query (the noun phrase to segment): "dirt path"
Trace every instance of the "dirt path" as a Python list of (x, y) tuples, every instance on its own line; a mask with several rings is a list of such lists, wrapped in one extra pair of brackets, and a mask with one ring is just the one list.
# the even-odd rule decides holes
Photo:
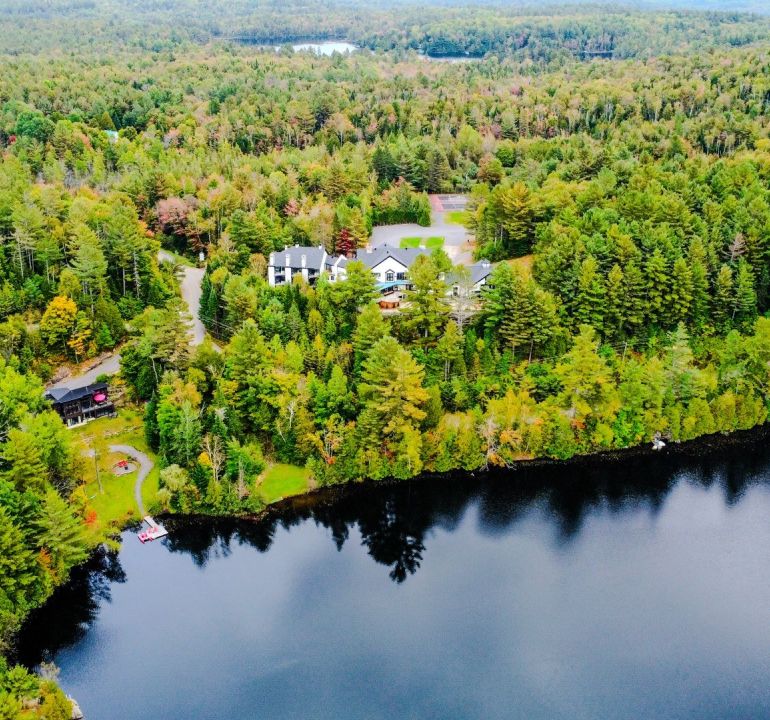
[(118, 444), (109, 446), (110, 452), (121, 453), (136, 461), (139, 466), (134, 488), (135, 499), (142, 518), (147, 514), (143, 504), (142, 495), (142, 486), (144, 481), (154, 467), (153, 461), (144, 453), (131, 446)]

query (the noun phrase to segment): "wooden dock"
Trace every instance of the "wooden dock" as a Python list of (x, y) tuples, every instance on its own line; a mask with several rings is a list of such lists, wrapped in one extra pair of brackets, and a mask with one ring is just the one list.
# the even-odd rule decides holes
[(168, 532), (164, 526), (159, 524), (150, 516), (144, 516), (143, 521), (147, 524), (148, 529), (139, 533), (138, 537), (140, 542), (144, 543), (158, 539), (168, 535)]

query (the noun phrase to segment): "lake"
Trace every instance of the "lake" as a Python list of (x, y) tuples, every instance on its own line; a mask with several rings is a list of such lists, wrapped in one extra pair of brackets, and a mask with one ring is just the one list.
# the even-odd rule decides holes
[[(311, 51), (317, 54), (329, 56), (336, 52), (343, 54), (347, 53), (351, 53), (359, 48), (355, 45), (350, 43), (338, 41), (323, 41), (319, 42), (312, 42), (296, 44), (292, 44), (292, 47), (295, 52), (302, 51)], [(276, 50), (279, 50), (281, 46), (276, 46)]]
[(30, 665), (52, 657), (61, 669), (60, 682), (80, 703), (88, 720), (176, 720), (457, 718), (554, 719), (760, 720), (770, 715), (770, 436), (764, 431), (730, 445), (697, 444), (657, 454), (520, 469), (479, 477), (457, 476), (378, 486), (364, 485), (297, 502), (276, 518), (256, 524), (227, 521), (169, 521), (170, 537), (145, 547), (128, 531), (120, 555), (98, 557), (29, 622), (20, 642), (19, 659)]

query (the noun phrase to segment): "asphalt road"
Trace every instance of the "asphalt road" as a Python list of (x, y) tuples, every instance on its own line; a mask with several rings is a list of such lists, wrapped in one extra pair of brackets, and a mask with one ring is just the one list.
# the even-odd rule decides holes
[[(200, 345), (205, 337), (206, 332), (205, 327), (198, 317), (202, 290), (202, 282), (205, 272), (204, 268), (191, 267), (185, 266), (180, 283), (181, 296), (187, 305), (192, 318), (191, 343), (193, 347)], [(120, 370), (120, 352), (116, 351), (92, 368), (83, 373), (70, 375), (49, 386), (53, 388), (66, 387), (73, 385), (84, 385), (94, 383), (99, 375), (114, 375)], [(173, 256), (162, 250), (158, 254), (158, 260), (162, 262), (174, 262)]]

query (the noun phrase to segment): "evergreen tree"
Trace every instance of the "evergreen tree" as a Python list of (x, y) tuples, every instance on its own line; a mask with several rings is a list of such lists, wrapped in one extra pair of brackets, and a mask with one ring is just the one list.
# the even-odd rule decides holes
[(743, 257), (738, 263), (738, 267), (735, 285), (735, 292), (732, 318), (735, 324), (745, 330), (749, 330), (753, 326), (757, 313), (757, 298), (755, 287), (754, 274), (750, 264)]
[(514, 257), (527, 254), (530, 250), (534, 227), (534, 206), (530, 191), (524, 183), (518, 182), (508, 187), (498, 186), (493, 193), (494, 205), (498, 220), (505, 233), (505, 248), (508, 255)]
[(561, 399), (565, 407), (569, 409), (576, 419), (594, 415), (600, 412), (611, 394), (611, 372), (606, 362), (597, 352), (598, 343), (595, 329), (584, 324), (580, 329), (572, 347), (563, 360), (555, 369), (555, 373), (562, 385)]
[(643, 273), (638, 265), (633, 262), (629, 262), (626, 266), (624, 271), (625, 279), (627, 318), (627, 327), (631, 333), (640, 328), (644, 325), (646, 314), (646, 299), (647, 289)]
[(444, 382), (448, 380), (450, 376), (450, 372), (453, 366), (458, 360), (462, 358), (463, 348), (462, 344), (463, 340), (462, 334), (458, 326), (454, 321), (449, 321), (446, 326), (446, 330), (438, 342), (436, 350), (438, 356), (444, 364), (443, 375)]
[(47, 553), (49, 560), (48, 568), (57, 584), (62, 582), (72, 567), (84, 561), (88, 555), (88, 548), (82, 524), (72, 513), (71, 509), (63, 499), (51, 489), (46, 494), (41, 510), (36, 522), (36, 532), (39, 544)]
[(629, 304), (625, 286), (626, 280), (623, 271), (619, 265), (614, 264), (608, 275), (606, 286), (606, 309), (604, 321), (605, 332), (610, 338), (615, 338), (622, 334), (627, 320), (627, 308)]
[(21, 490), (43, 491), (48, 476), (48, 469), (45, 464), (42, 449), (34, 435), (18, 428), (12, 428), (8, 431), (7, 440), (0, 448), (0, 455), (6, 466), (2, 476)]
[(672, 269), (671, 281), (670, 320), (675, 323), (687, 323), (690, 317), (693, 300), (694, 285), (692, 272), (685, 258), (678, 258), (675, 262)]
[(647, 261), (645, 266), (646, 282), (646, 294), (649, 318), (653, 323), (665, 325), (665, 320), (669, 310), (670, 286), (670, 279), (667, 261), (659, 249), (656, 249)]
[(709, 312), (709, 282), (706, 252), (700, 239), (696, 238), (691, 243), (688, 259), (692, 277), (692, 295), (693, 295), (691, 316), (695, 325), (700, 326), (708, 320)]
[(731, 268), (724, 263), (720, 269), (714, 285), (712, 307), (712, 316), (714, 323), (718, 330), (726, 332), (729, 327), (735, 307), (735, 299), (733, 275)]
[(422, 385), (424, 370), (397, 341), (390, 337), (384, 337), (372, 347), (363, 366), (362, 381), (359, 387), (359, 395), (364, 407), (358, 421), (369, 442), (378, 445), (382, 440), (392, 438), (398, 441), (426, 417), (423, 407), (430, 397)]
[(358, 317), (352, 341), (355, 352), (355, 365), (358, 370), (366, 356), (375, 344), (389, 333), (389, 326), (380, 309), (375, 303), (368, 303), (361, 311)]
[[(43, 595), (43, 588), (39, 566), (33, 552), (26, 544), (22, 533), (11, 520), (4, 508), (0, 505), (0, 615), (6, 613), (20, 617)], [(0, 620), (0, 630), (9, 622)]]
[(420, 255), (409, 268), (409, 277), (412, 287), (407, 294), (408, 305), (403, 308), (400, 316), (401, 326), (408, 337), (414, 337), (419, 345), (433, 347), (444, 330), (450, 310), (446, 300), (447, 287), (433, 259)]
[(596, 259), (592, 256), (588, 256), (581, 264), (578, 279), (578, 289), (574, 304), (574, 316), (576, 323), (593, 326), (597, 331), (602, 332), (606, 307), (606, 292)]

